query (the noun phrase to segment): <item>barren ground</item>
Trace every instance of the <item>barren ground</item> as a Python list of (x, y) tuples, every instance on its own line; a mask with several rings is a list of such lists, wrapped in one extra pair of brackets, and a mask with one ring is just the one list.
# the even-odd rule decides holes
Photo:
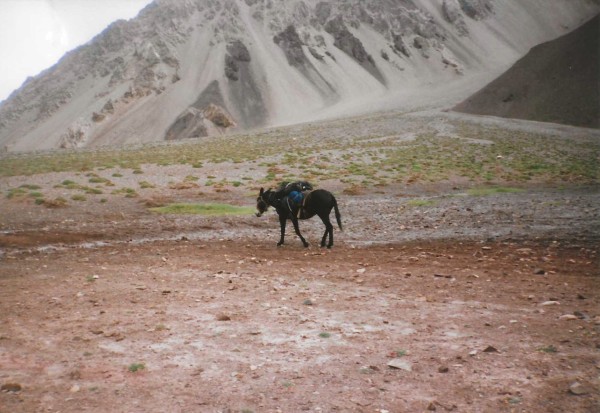
[[(597, 183), (562, 185), (531, 183), (521, 185), (521, 192), (469, 196), (465, 181), (400, 183), (362, 188), (356, 195), (345, 192), (342, 180), (329, 177), (318, 185), (337, 193), (345, 232), (336, 231), (335, 246), (330, 250), (318, 248), (322, 225), (315, 219), (300, 225), (311, 246), (306, 250), (289, 230), (285, 246), (277, 249), (278, 223), (273, 212), (260, 219), (251, 215), (219, 217), (155, 215), (145, 205), (158, 199), (206, 201), (253, 206), (259, 181), (253, 186), (227, 187), (227, 191), (195, 186), (175, 188), (160, 180), (167, 176), (181, 179), (195, 171), (189, 166), (144, 165), (141, 178), (130, 171), (119, 170), (118, 186), (126, 186), (126, 180), (142, 179), (154, 183), (154, 188), (139, 189), (139, 198), (95, 194), (57, 209), (36, 205), (29, 196), (0, 200), (0, 386), (0, 412), (427, 412), (600, 412), (600, 309), (599, 268), (600, 190)], [(36, 184), (48, 199), (72, 193), (56, 184), (72, 177), (84, 181), (84, 174), (55, 172), (1, 178), (2, 190)], [(254, 163), (232, 165), (221, 163), (203, 167), (201, 183), (208, 176), (263, 173)], [(114, 168), (97, 173), (111, 178)]]

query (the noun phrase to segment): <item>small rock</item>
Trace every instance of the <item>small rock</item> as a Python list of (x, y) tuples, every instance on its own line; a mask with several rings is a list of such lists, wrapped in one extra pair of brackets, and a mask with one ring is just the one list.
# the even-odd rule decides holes
[(220, 321), (230, 321), (231, 319), (232, 318), (228, 315), (224, 314), (220, 314), (217, 316), (217, 320)]
[(495, 352), (499, 352), (496, 348), (490, 345), (488, 346), (482, 351), (488, 353)]
[(585, 296), (579, 293), (578, 295), (577, 293), (577, 298), (581, 300), (585, 300), (586, 298)]
[(365, 268), (361, 268), (355, 271), (360, 274), (365, 273), (366, 269)]
[(412, 371), (412, 368), (411, 363), (405, 360), (398, 358), (397, 358), (390, 360), (387, 364), (387, 366), (391, 368), (404, 370), (407, 371)]
[(441, 366), (438, 368), (438, 372), (441, 373), (447, 373), (449, 370), (450, 369), (446, 366)]
[(575, 315), (571, 314), (566, 314), (559, 317), (559, 320), (575, 320), (579, 318)]
[(560, 302), (558, 301), (552, 300), (548, 300), (550, 301), (546, 301), (540, 304), (540, 306), (547, 306), (556, 305), (560, 305)]
[(534, 271), (534, 274), (539, 275), (545, 275), (546, 273), (544, 269), (540, 268), (536, 268)]
[(76, 393), (80, 391), (80, 386), (76, 384), (74, 385), (68, 390), (72, 393)]
[(477, 355), (478, 351), (477, 353), (477, 350), (471, 350), (473, 351), (469, 352), (469, 356), (473, 356), (472, 357), (476, 355)]
[(427, 410), (430, 411), (436, 411), (436, 406), (434, 402), (430, 402), (428, 406), (427, 405)]
[(20, 384), (16, 383), (4, 383), (0, 388), (1, 391), (10, 392), (19, 392), (22, 390), (22, 386)]
[(569, 392), (574, 395), (585, 395), (590, 393), (591, 389), (586, 385), (579, 382), (574, 382), (569, 388)]

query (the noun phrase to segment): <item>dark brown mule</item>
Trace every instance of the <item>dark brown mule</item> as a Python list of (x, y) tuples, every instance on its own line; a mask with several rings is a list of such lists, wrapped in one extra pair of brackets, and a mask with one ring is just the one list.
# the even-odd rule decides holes
[[(316, 215), (320, 217), (326, 228), (321, 241), (321, 247), (327, 246), (330, 249), (333, 245), (333, 228), (329, 216), (332, 209), (334, 209), (337, 223), (341, 231), (342, 229), (341, 216), (338, 207), (337, 202), (333, 194), (327, 190), (319, 189), (306, 193), (305, 197), (301, 205), (296, 205), (288, 196), (278, 197), (278, 191), (269, 190), (265, 191), (261, 187), (257, 201), (257, 216), (259, 217), (271, 207), (274, 207), (279, 217), (281, 232), (281, 236), (277, 245), (280, 246), (284, 244), (285, 231), (287, 220), (291, 220), (296, 233), (302, 242), (304, 247), (308, 247), (309, 244), (301, 234), (299, 229), (298, 220), (303, 220), (311, 218)], [(328, 243), (326, 244), (327, 235), (329, 235)]]

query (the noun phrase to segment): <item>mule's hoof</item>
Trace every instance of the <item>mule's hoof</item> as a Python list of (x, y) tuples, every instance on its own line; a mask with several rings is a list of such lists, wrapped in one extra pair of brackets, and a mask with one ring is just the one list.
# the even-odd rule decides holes
[(277, 245), (277, 247), (281, 247), (283, 244), (284, 243), (278, 242)]
[(304, 247), (307, 248), (309, 247), (309, 244), (308, 243), (304, 243)]

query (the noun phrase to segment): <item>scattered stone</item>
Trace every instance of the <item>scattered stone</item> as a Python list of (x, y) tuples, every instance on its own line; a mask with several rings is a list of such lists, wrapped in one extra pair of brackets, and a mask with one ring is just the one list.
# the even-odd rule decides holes
[(566, 314), (559, 317), (559, 320), (575, 320), (579, 318), (576, 315), (572, 314)]
[(569, 388), (569, 392), (574, 395), (585, 395), (590, 393), (591, 391), (590, 387), (586, 385), (579, 382), (575, 382), (571, 384)]
[(397, 358), (390, 360), (387, 364), (387, 366), (391, 368), (404, 370), (407, 371), (412, 371), (412, 367), (410, 362), (406, 360), (398, 358)]
[(441, 373), (445, 373), (449, 372), (449, 368), (446, 366), (441, 366), (438, 368), (438, 372)]
[(1, 391), (8, 392), (19, 392), (22, 390), (22, 386), (20, 384), (16, 383), (4, 383), (0, 388)]
[(223, 314), (219, 314), (217, 317), (217, 321), (231, 321), (231, 317), (229, 315)]
[(69, 390), (71, 393), (75, 393), (79, 392), (81, 388), (80, 387), (80, 386), (76, 384), (72, 386)]
[(547, 272), (543, 269), (541, 268), (537, 268), (535, 269), (534, 270), (534, 274), (539, 275), (545, 275), (546, 273)]
[(586, 298), (585, 296), (579, 293), (578, 295), (577, 293), (577, 298), (581, 300), (585, 300)]
[(428, 406), (427, 405), (427, 410), (430, 411), (436, 411), (436, 406), (434, 402), (430, 402)]
[(473, 357), (473, 356), (477, 355), (478, 351), (477, 353), (477, 350), (471, 350), (473, 351), (469, 352), (469, 356)]
[(496, 348), (490, 345), (488, 345), (483, 351), (483, 352), (490, 353), (495, 352), (499, 352)]
[(366, 269), (365, 268), (361, 268), (355, 271), (360, 274), (365, 273)]
[(560, 302), (558, 301), (552, 300), (548, 300), (550, 301), (546, 301), (540, 304), (540, 306), (545, 306), (560, 305)]

